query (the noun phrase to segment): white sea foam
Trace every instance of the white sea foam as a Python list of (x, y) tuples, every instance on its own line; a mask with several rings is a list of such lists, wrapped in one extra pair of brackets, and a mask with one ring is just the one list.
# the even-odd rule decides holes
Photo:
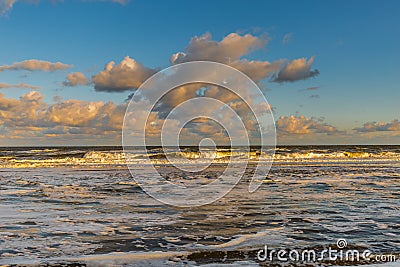
[(271, 158), (271, 154), (254, 150), (249, 152), (244, 150), (237, 149), (231, 150), (224, 148), (213, 151), (196, 151), (184, 150), (176, 152), (164, 152), (160, 149), (151, 150), (147, 151), (143, 150), (136, 150), (128, 151), (126, 155), (120, 150), (99, 151), (95, 150), (84, 151), (72, 151), (69, 153), (55, 149), (36, 149), (25, 151), (23, 156), (16, 155), (12, 156), (6, 153), (0, 156), (0, 168), (47, 168), (63, 166), (79, 166), (98, 167), (114, 165), (121, 166), (128, 164), (168, 164), (171, 160), (178, 163), (184, 162), (192, 164), (208, 162), (211, 161), (215, 163), (228, 163), (231, 161), (268, 162), (272, 160), (276, 162), (313, 162), (317, 161), (330, 162), (355, 162), (359, 161), (370, 162), (379, 161), (400, 162), (400, 149), (369, 151), (341, 148), (333, 150), (323, 149), (303, 149), (277, 148), (275, 155)]

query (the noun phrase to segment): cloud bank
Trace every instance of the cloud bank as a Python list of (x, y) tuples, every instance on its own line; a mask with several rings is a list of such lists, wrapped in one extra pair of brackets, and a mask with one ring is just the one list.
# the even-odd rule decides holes
[(82, 135), (93, 135), (105, 137), (119, 138), (126, 106), (123, 104), (117, 105), (112, 102), (94, 101), (66, 100), (51, 104), (44, 103), (44, 96), (36, 91), (32, 91), (23, 95), (19, 99), (7, 98), (0, 94), (0, 132), (10, 138), (41, 137), (51, 136)]

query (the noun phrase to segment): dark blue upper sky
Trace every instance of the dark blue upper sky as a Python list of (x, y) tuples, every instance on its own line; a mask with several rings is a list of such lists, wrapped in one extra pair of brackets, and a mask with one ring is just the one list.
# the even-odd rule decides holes
[[(163, 68), (170, 65), (169, 60), (172, 54), (185, 50), (191, 38), (209, 32), (214, 40), (219, 41), (232, 32), (242, 34), (247, 33), (269, 39), (267, 46), (250, 54), (245, 58), (272, 62), (276, 60), (316, 57), (312, 67), (320, 72), (318, 76), (297, 82), (273, 83), (267, 79), (263, 82), (269, 103), (275, 108), (276, 116), (303, 115), (307, 117), (325, 117), (325, 122), (342, 130), (361, 126), (367, 122), (381, 121), (387, 123), (400, 117), (399, 109), (400, 90), (398, 80), (400, 56), (400, 1), (231, 1), (226, 0), (210, 1), (145, 1), (133, 0), (121, 5), (112, 1), (92, 1), (68, 0), (61, 2), (41, 1), (35, 4), (22, 0), (17, 2), (0, 17), (0, 66), (31, 59), (72, 64), (72, 68), (55, 72), (0, 71), (0, 83), (14, 84), (25, 83), (43, 87), (40, 91), (47, 103), (52, 104), (54, 96), (60, 96), (64, 99), (123, 102), (129, 93), (125, 92), (119, 93), (95, 92), (92, 85), (69, 87), (61, 85), (69, 72), (81, 72), (90, 77), (103, 69), (105, 64), (111, 61), (118, 63), (127, 55), (150, 68)], [(2, 89), (1, 93), (10, 98), (18, 98), (31, 89)], [(318, 90), (303, 90), (311, 87), (319, 87)]]

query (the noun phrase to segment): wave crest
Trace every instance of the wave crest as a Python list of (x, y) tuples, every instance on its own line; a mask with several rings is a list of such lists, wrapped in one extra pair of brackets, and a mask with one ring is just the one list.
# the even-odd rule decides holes
[[(247, 150), (220, 148), (201, 151), (193, 149), (184, 149), (178, 152), (171, 150), (164, 151), (160, 148), (145, 150), (131, 150), (125, 155), (121, 149), (117, 150), (96, 150), (95, 148), (89, 149), (74, 150), (71, 148), (62, 150), (52, 149), (36, 149), (38, 148), (25, 151), (11, 151), (13, 150), (2, 151), (0, 158), (0, 168), (27, 168), (69, 166), (93, 166), (97, 167), (113, 165), (125, 166), (127, 162), (130, 164), (145, 164), (149, 162), (148, 159), (157, 164), (168, 164), (170, 159), (176, 161), (183, 160), (193, 162), (193, 163), (212, 160), (218, 163), (227, 163), (232, 160), (261, 161), (271, 161), (271, 155), (256, 149)], [(340, 147), (325, 149), (320, 148), (318, 149), (303, 147), (277, 147), (273, 160), (278, 163), (281, 162), (311, 162), (358, 161), (400, 161), (400, 149), (396, 147), (388, 149), (359, 149)]]

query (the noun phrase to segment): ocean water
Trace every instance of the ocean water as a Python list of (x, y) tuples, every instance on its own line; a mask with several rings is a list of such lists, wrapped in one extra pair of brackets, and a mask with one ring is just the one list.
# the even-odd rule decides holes
[[(253, 193), (248, 193), (248, 188), (252, 166), (232, 191), (214, 203), (200, 207), (180, 208), (163, 204), (147, 195), (136, 183), (126, 166), (126, 160), (120, 147), (15, 148), (0, 148), (0, 265), (51, 265), (64, 264), (74, 266), (247, 266), (287, 265), (281, 261), (263, 262), (257, 258), (257, 253), (267, 245), (270, 249), (321, 249), (336, 246), (337, 239), (346, 239), (348, 249), (369, 250), (375, 254), (394, 254), (400, 256), (400, 146), (283, 146), (277, 148), (272, 167), (259, 189)], [(216, 163), (198, 177), (178, 172), (169, 166), (160, 148), (151, 148), (151, 157), (158, 170), (170, 179), (185, 183), (201, 177), (205, 182), (214, 180), (225, 168), (231, 157), (253, 159), (261, 158), (256, 148), (246, 155), (224, 148), (208, 153), (203, 153), (187, 148), (174, 158), (197, 159), (211, 157)], [(144, 163), (144, 151), (136, 150), (131, 164), (145, 175), (152, 166)], [(310, 266), (331, 265), (351, 265), (374, 263), (362, 261), (351, 263), (325, 260), (321, 262), (307, 262)], [(304, 266), (304, 262), (291, 262), (291, 266)]]

